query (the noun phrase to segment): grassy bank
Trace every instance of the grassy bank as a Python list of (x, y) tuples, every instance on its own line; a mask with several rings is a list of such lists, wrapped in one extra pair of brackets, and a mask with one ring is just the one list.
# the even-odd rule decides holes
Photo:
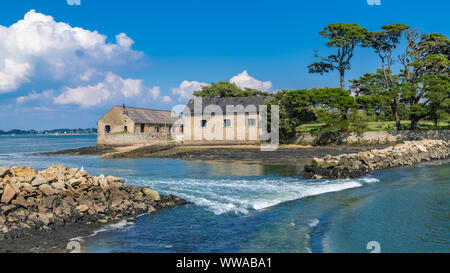
[[(380, 122), (368, 122), (368, 127), (367, 131), (396, 131), (396, 126), (394, 121), (382, 121)], [(299, 131), (302, 132), (313, 132), (318, 130), (322, 128), (325, 124), (321, 123), (316, 123), (312, 124), (305, 124), (300, 126)], [(422, 130), (435, 130), (434, 122), (430, 121), (419, 121), (419, 128)], [(450, 129), (450, 121), (443, 121), (438, 124), (438, 130)], [(403, 131), (404, 130), (410, 130), (410, 121), (406, 120), (401, 121)]]

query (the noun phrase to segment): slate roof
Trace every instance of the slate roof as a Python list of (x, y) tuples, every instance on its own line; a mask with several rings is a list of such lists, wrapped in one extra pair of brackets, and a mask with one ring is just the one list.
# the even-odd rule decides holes
[[(201, 98), (201, 102), (202, 107), (200, 113), (199, 109), (195, 109), (194, 105), (194, 101), (200, 99), (200, 98), (192, 99), (188, 102), (184, 111), (185, 114), (189, 113), (189, 111), (193, 114), (202, 114), (209, 105), (216, 105), (220, 107), (223, 113), (227, 113), (227, 106), (235, 106), (241, 105), (245, 108), (250, 105), (254, 105), (256, 107), (256, 111), (246, 111), (242, 109), (237, 108), (237, 113), (250, 113), (252, 114), (259, 113), (259, 106), (264, 105), (264, 101), (269, 97), (266, 96), (252, 96), (248, 97), (227, 97), (221, 98), (217, 97), (205, 98)], [(251, 108), (247, 108), (246, 110), (252, 110)]]
[(172, 124), (176, 121), (180, 119), (177, 115), (172, 113), (171, 111), (163, 110), (157, 110), (141, 108), (130, 107), (126, 106), (124, 109), (123, 106), (116, 106), (121, 108), (128, 117), (136, 123), (145, 124)]

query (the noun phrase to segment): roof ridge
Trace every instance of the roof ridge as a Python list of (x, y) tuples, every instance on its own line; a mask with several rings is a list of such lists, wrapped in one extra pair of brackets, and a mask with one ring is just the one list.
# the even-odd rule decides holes
[[(156, 111), (165, 112), (170, 112), (170, 113), (174, 111), (168, 110), (152, 109), (148, 108), (136, 107), (129, 106), (125, 106), (125, 108), (137, 109), (144, 110)], [(118, 107), (123, 108), (123, 106), (117, 105), (115, 106)]]

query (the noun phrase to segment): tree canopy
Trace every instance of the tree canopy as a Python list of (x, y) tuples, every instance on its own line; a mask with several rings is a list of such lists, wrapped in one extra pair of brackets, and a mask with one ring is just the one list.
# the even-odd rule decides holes
[(254, 89), (246, 88), (242, 89), (238, 87), (235, 83), (232, 83), (224, 81), (210, 83), (212, 84), (208, 86), (203, 86), (201, 90), (193, 92), (194, 96), (201, 97), (237, 97), (258, 96), (268, 96), (269, 93), (261, 91)]
[(340, 75), (340, 87), (345, 90), (345, 71), (351, 68), (350, 62), (354, 54), (354, 48), (359, 45), (365, 46), (368, 42), (368, 30), (356, 24), (349, 24), (339, 23), (337, 24), (329, 24), (324, 30), (320, 32), (321, 36), (328, 40), (327, 47), (336, 49), (336, 53), (330, 55), (326, 57), (322, 57), (317, 54), (315, 56), (321, 59), (323, 61), (311, 64), (308, 67), (310, 73), (318, 73), (322, 74), (337, 70)]

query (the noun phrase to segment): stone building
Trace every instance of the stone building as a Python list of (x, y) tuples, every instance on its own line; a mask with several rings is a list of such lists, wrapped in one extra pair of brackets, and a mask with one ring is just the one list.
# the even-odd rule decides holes
[(267, 97), (263, 96), (251, 96), (253, 97), (199, 98), (193, 99), (189, 101), (183, 113), (184, 115), (183, 123), (184, 130), (183, 139), (185, 143), (235, 143), (233, 144), (244, 143), (259, 142), (261, 139), (262, 131), (260, 127), (260, 122), (261, 118), (260, 111), (260, 106), (264, 105), (264, 102)]
[(115, 106), (100, 119), (97, 124), (98, 130), (98, 134), (97, 145), (123, 145), (142, 144), (171, 139), (175, 136), (181, 134), (183, 130), (182, 126), (177, 126), (176, 122), (181, 118), (172, 112), (164, 110), (156, 110), (131, 107), (125, 106)]

